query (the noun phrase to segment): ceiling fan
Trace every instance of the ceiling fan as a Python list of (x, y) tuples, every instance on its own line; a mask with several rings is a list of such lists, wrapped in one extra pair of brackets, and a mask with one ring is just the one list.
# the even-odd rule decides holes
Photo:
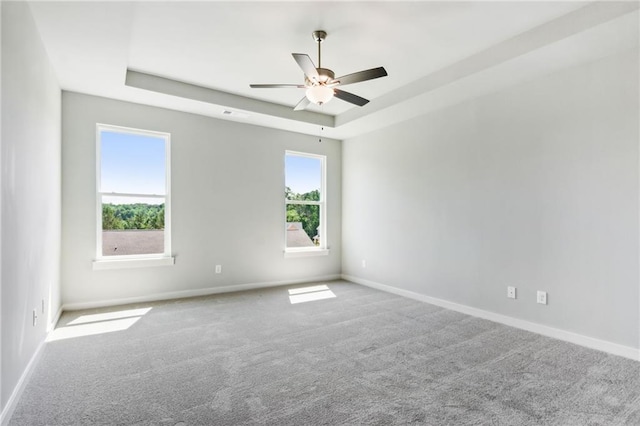
[(324, 30), (313, 31), (312, 36), (318, 45), (318, 68), (307, 54), (293, 53), (293, 57), (304, 73), (305, 77), (304, 84), (250, 84), (250, 88), (301, 88), (306, 89), (306, 93), (293, 110), (303, 110), (311, 103), (322, 105), (334, 97), (358, 106), (363, 106), (370, 101), (349, 92), (341, 90), (335, 87), (384, 77), (388, 75), (384, 67), (373, 68), (336, 78), (333, 71), (327, 68), (322, 68), (321, 59), (321, 44), (328, 35)]

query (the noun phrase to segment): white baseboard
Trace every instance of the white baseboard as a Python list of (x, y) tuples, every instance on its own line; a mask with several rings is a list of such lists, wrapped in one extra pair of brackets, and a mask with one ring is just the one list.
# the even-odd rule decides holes
[(31, 374), (34, 367), (37, 363), (42, 354), (46, 339), (43, 339), (38, 346), (35, 352), (28, 363), (14, 389), (0, 415), (0, 425), (3, 426), (7, 425), (16, 407), (22, 393)]
[[(0, 426), (5, 426), (9, 421), (17, 405), (19, 398), (22, 393), (27, 382), (27, 380), (41, 355), (47, 339), (45, 338), (39, 345), (31, 358), (6, 404), (0, 415)], [(51, 332), (55, 327), (63, 311), (62, 306), (61, 305), (51, 322), (47, 324), (46, 331), (47, 334)]]
[(56, 314), (52, 320), (48, 325), (47, 323), (47, 333), (49, 333), (54, 329), (58, 322), (62, 314), (63, 310), (63, 306), (60, 306), (60, 307), (56, 313)]
[(640, 361), (640, 349), (626, 346), (607, 341), (586, 336), (568, 331), (547, 326), (464, 305), (428, 296), (411, 291), (401, 289), (350, 275), (343, 274), (341, 278), (345, 280), (390, 293), (395, 294), (455, 311), (492, 321), (557, 339), (638, 361)]
[(63, 304), (62, 311), (69, 311), (123, 305), (135, 303), (141, 303), (184, 298), (250, 290), (288, 285), (302, 284), (312, 282), (329, 281), (341, 279), (341, 274), (330, 275), (310, 278), (268, 282), (240, 284), (231, 286), (215, 287), (151, 294), (135, 297), (105, 300), (87, 302), (67, 303)]

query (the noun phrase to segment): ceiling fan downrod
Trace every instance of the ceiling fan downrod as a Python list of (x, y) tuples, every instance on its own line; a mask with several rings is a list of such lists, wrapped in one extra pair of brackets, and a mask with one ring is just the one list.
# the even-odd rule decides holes
[(318, 46), (318, 68), (322, 68), (321, 61), (321, 44), (327, 36), (326, 32), (321, 30), (317, 30), (312, 33), (312, 35), (313, 39), (317, 42)]

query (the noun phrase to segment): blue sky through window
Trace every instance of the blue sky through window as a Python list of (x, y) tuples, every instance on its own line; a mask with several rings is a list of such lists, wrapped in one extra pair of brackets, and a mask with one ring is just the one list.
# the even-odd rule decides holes
[[(144, 135), (106, 131), (101, 131), (101, 192), (109, 192), (151, 194), (164, 195), (166, 191), (165, 148), (165, 138)], [(137, 202), (133, 199), (128, 202)]]
[(301, 194), (309, 192), (313, 190), (320, 190), (321, 186), (321, 160), (318, 158), (314, 158), (299, 156), (289, 154), (285, 156), (285, 185), (289, 187), (293, 192)]

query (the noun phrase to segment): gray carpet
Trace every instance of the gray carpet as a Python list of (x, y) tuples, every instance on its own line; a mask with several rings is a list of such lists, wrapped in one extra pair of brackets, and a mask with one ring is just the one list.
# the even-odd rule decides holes
[[(299, 425), (343, 424), (521, 425), (640, 425), (640, 363), (345, 282), (326, 283), (336, 297), (291, 305), (287, 287), (64, 314), (56, 332), (80, 330), (97, 324), (88, 314), (151, 307), (149, 313), (128, 312), (134, 318), (106, 321), (107, 325), (138, 320), (126, 330), (48, 342), (9, 425), (221, 425), (246, 424)], [(94, 322), (69, 326), (77, 319)]]

